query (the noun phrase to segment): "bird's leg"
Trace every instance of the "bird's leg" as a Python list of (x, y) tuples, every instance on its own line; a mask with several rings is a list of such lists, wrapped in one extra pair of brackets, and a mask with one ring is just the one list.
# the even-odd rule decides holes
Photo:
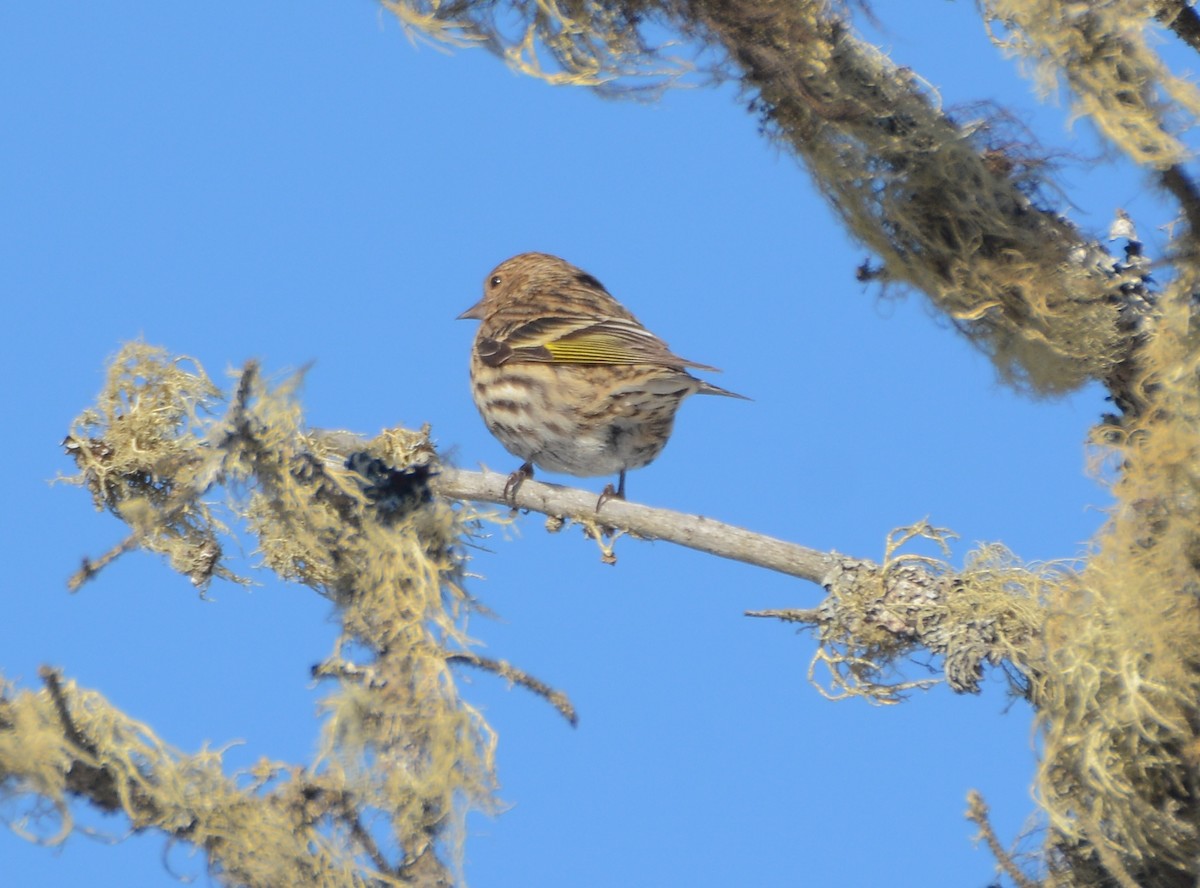
[(626, 473), (623, 468), (620, 473), (618, 486), (615, 490), (610, 482), (604, 489), (597, 502), (596, 511), (599, 512), (602, 506), (611, 499), (616, 499), (625, 500), (625, 477)]
[(527, 479), (533, 477), (534, 471), (532, 462), (526, 462), (521, 466), (508, 476), (503, 492), (503, 496), (508, 505), (512, 508), (516, 508), (515, 501), (515, 497), (522, 483)]

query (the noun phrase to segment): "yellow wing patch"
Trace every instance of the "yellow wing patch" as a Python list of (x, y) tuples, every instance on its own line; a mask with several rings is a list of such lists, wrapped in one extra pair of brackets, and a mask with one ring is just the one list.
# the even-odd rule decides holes
[(542, 347), (550, 353), (554, 362), (569, 363), (614, 364), (641, 363), (648, 362), (646, 352), (631, 349), (628, 343), (616, 337), (602, 333), (582, 333), (544, 343)]

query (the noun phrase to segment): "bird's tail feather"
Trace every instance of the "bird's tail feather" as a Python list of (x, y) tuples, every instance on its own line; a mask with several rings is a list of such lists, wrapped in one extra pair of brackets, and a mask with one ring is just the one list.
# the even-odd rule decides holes
[(754, 400), (748, 397), (725, 389), (702, 380), (698, 393), (703, 394), (721, 395), (744, 400)]

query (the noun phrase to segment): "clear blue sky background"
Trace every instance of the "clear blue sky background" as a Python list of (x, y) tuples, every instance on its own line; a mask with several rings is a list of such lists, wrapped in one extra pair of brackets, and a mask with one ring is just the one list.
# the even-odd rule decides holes
[[(1027, 560), (1076, 556), (1100, 523), (1107, 493), (1084, 474), (1084, 435), (1106, 405), (1097, 389), (1051, 403), (1029, 401), (996, 384), (992, 368), (917, 298), (885, 301), (853, 278), (866, 251), (850, 242), (794, 160), (764, 140), (733, 87), (672, 90), (656, 105), (611, 101), (515, 75), (481, 49), (446, 53), (410, 43), (390, 16), (371, 3), (4, 4), (0, 16), (0, 288), (4, 301), (4, 618), (0, 625), (0, 671), (21, 687), (36, 686), (38, 665), (53, 664), (188, 751), (242, 741), (227, 754), (233, 768), (263, 757), (306, 762), (315, 748), (318, 693), (307, 677), (336, 636), (327, 602), (259, 572), (255, 589), (216, 584), (206, 601), (154, 556), (130, 554), (73, 597), (64, 583), (83, 555), (99, 555), (124, 534), (80, 489), (47, 483), (71, 468), (58, 443), (100, 387), (105, 360), (133, 336), (197, 358), (216, 378), (254, 356), (275, 374), (314, 362), (302, 392), (310, 424), (372, 433), (387, 425), (431, 423), (437, 442), (458, 465), (510, 470), (516, 463), (486, 432), (468, 396), (467, 355), (475, 324), (453, 319), (478, 298), (483, 277), (498, 261), (523, 250), (553, 251), (593, 273), (682, 355), (725, 368), (717, 381), (756, 400), (695, 399), (683, 407), (673, 441), (657, 463), (629, 476), (631, 499), (720, 518), (819, 548), (878, 558), (889, 529), (927, 517), (962, 534), (959, 560), (975, 541), (1001, 540)], [(497, 728), (504, 814), (470, 819), (465, 868), (472, 886), (986, 886), (994, 864), (962, 816), (968, 789), (982, 790), (1007, 841), (1027, 824), (1034, 759), (1031, 714), (994, 674), (979, 698), (933, 690), (892, 709), (825, 701), (804, 679), (815, 642), (781, 624), (742, 617), (744, 609), (815, 605), (817, 587), (667, 545), (622, 541), (613, 568), (576, 531), (549, 537), (531, 515), (477, 556), (472, 591), (500, 617), (471, 624), (487, 654), (512, 661), (572, 695), (582, 718), (574, 731), (541, 701), (481, 674), (463, 676), (463, 692)], [(1102, 161), (1085, 124), (1068, 131), (1064, 108), (1043, 104), (990, 44), (970, 2), (912, 1), (878, 6), (885, 47), (938, 88), (946, 105), (991, 98), (1008, 105), (1051, 146), (1066, 151), (1064, 210), (1102, 236), (1116, 206), (1130, 208), (1148, 239), (1165, 217), (1136, 173)], [(113, 844), (77, 834), (52, 851), (0, 831), (3, 885), (170, 886), (160, 835)], [(207, 882), (202, 862), (174, 848), (168, 867)], [(126, 824), (81, 813), (80, 821), (105, 837), (123, 837)], [(28, 810), (20, 798), (0, 806), (9, 818)]]

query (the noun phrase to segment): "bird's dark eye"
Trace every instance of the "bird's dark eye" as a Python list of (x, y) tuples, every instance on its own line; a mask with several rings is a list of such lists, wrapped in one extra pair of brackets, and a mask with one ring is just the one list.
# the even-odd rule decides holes
[(489, 283), (491, 288), (497, 288), (501, 283), (501, 276), (496, 275), (491, 278)]

